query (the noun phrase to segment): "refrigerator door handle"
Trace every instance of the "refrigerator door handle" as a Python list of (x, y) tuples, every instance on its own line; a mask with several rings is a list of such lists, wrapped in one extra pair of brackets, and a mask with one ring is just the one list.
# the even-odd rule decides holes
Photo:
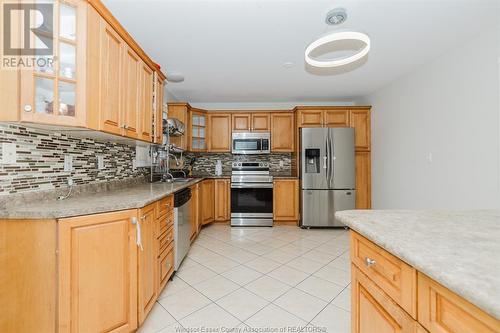
[(331, 151), (330, 154), (330, 177), (329, 186), (332, 187), (334, 186), (331, 183), (333, 179), (334, 181), (335, 175), (335, 159), (336, 161), (335, 154), (335, 150), (334, 141), (332, 137), (332, 132), (330, 129), (328, 138), (330, 142)]

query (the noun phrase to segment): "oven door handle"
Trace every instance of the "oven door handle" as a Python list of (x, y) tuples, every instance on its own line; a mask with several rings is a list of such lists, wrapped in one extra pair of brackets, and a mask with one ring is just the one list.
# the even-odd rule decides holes
[(273, 188), (273, 183), (231, 183), (231, 188), (237, 188), (235, 189), (242, 188)]

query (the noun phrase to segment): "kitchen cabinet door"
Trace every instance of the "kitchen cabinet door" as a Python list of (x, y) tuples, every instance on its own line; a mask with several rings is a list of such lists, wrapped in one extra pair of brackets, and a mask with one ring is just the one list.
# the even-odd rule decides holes
[(124, 120), (122, 118), (122, 109), (123, 104), (121, 99), (123, 75), (122, 70), (123, 58), (122, 53), (125, 48), (125, 43), (110, 25), (109, 25), (101, 18), (101, 43), (100, 47), (101, 51), (100, 85), (101, 95), (101, 99), (99, 116), (99, 129), (109, 133), (121, 135)]
[(154, 142), (158, 144), (163, 144), (163, 102), (164, 86), (164, 82), (156, 72), (155, 75), (156, 79), (154, 103), (155, 105), (154, 129), (155, 137)]
[(137, 328), (137, 260), (136, 227), (133, 222), (138, 210), (129, 210), (116, 212), (62, 219), (58, 221), (58, 233), (59, 249), (58, 262), (59, 310), (58, 314), (59, 332), (131, 332)]
[(299, 120), (299, 127), (322, 127), (324, 122), (323, 117), (323, 110), (319, 109), (308, 109), (302, 110), (304, 109), (300, 109), (298, 110)]
[(247, 113), (242, 113), (236, 112), (232, 114), (232, 131), (235, 132), (250, 132), (251, 130), (251, 115)]
[(273, 186), (273, 219), (277, 221), (298, 221), (299, 217), (299, 183), (298, 179), (275, 179)]
[(125, 45), (124, 53), (123, 70), (122, 76), (124, 81), (122, 81), (123, 87), (122, 89), (124, 93), (123, 96), (123, 124), (125, 136), (136, 139), (139, 139), (139, 134), (141, 119), (141, 113), (139, 99), (140, 95), (140, 91), (138, 83), (140, 82), (140, 77), (141, 61), (137, 54), (132, 49)]
[(147, 141), (152, 141), (153, 137), (153, 130), (152, 126), (153, 116), (153, 101), (154, 97), (153, 94), (154, 78), (153, 71), (146, 64), (142, 62), (140, 73), (140, 89), (141, 93), (140, 98), (141, 125), (140, 136), (142, 140)]
[(371, 152), (355, 152), (355, 165), (356, 187), (356, 209), (371, 209)]
[(190, 239), (192, 243), (196, 237), (197, 237), (199, 228), (198, 226), (199, 220), (199, 206), (200, 202), (199, 197), (199, 184), (196, 184), (190, 187), (190, 188), (192, 192), (192, 201), (191, 208), (192, 206), (191, 219), (191, 228)]
[[(86, 31), (86, 2), (74, 0), (53, 1), (54, 11), (52, 31), (53, 51), (51, 55), (37, 55), (35, 66), (19, 70), (20, 83), (19, 88), (19, 95), (4, 96), (8, 98), (19, 98), (21, 110), (12, 110), (21, 114), (18, 120), (29, 122), (53, 125), (70, 126), (86, 126), (85, 85), (86, 49), (87, 36)], [(116, 69), (119, 69), (120, 41), (107, 40), (109, 46), (103, 56), (103, 61), (107, 61), (111, 58), (118, 59)], [(43, 23), (38, 21), (41, 17), (32, 14), (30, 26), (39, 26)], [(20, 31), (12, 31), (13, 39), (20, 43), (22, 38)], [(36, 37), (35, 47), (42, 47), (43, 43)], [(14, 22), (18, 22), (23, 18), (12, 14)], [(12, 82), (8, 82), (8, 86), (15, 88), (16, 78)], [(12, 111), (3, 109), (1, 113), (11, 113)], [(2, 86), (2, 92), (11, 90)]]
[(324, 113), (324, 126), (327, 127), (349, 127), (349, 110), (325, 110)]
[(418, 271), (418, 318), (420, 323), (431, 333), (467, 333), (471, 332), (492, 333), (496, 333), (500, 332), (500, 321), (487, 314), (480, 309)]
[(395, 303), (365, 275), (353, 265), (352, 268), (352, 302), (351, 306), (352, 316), (352, 325), (351, 332), (356, 333), (415, 333), (417, 328), (417, 323), (403, 310)]
[(251, 130), (254, 132), (269, 132), (270, 130), (270, 114), (268, 113), (253, 113), (251, 116)]
[(190, 123), (189, 115), (191, 112), (191, 108), (189, 104), (185, 103), (178, 102), (176, 103), (168, 103), (168, 112), (167, 114), (168, 118), (176, 118), (182, 122), (183, 122), (186, 127), (185, 135), (179, 136), (170, 136), (169, 139), (170, 143), (180, 148), (184, 149), (188, 149), (188, 141), (192, 134), (189, 128), (189, 121)]
[(271, 113), (271, 152), (295, 152), (295, 124), (294, 120), (295, 116), (292, 112), (284, 112), (280, 113)]
[(226, 221), (230, 220), (230, 179), (215, 179), (215, 216), (214, 220), (220, 222)]
[(351, 110), (350, 119), (350, 127), (353, 127), (355, 130), (355, 147), (356, 151), (370, 151), (371, 147), (371, 124), (370, 109), (362, 109), (358, 110)]
[(141, 232), (141, 239), (142, 247), (138, 248), (138, 322), (140, 326), (144, 321), (154, 305), (157, 297), (156, 274), (158, 246), (155, 229), (156, 227), (156, 212), (155, 214), (156, 202), (139, 210), (139, 220)]
[(231, 114), (212, 113), (208, 115), (209, 119), (209, 152), (231, 152)]
[(214, 214), (215, 214), (214, 210), (215, 206), (214, 195), (214, 179), (208, 179), (201, 182), (200, 188), (201, 194), (201, 200), (200, 204), (201, 206), (202, 220), (201, 221), (203, 225), (210, 223), (214, 221)]
[(196, 152), (207, 152), (207, 130), (208, 132), (207, 116), (205, 111), (200, 111), (191, 109), (190, 114), (190, 131), (189, 136), (190, 140), (189, 151)]

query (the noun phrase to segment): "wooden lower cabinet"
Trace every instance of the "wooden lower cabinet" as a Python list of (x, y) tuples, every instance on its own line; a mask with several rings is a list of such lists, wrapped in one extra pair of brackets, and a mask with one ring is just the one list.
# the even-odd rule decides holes
[(464, 299), (402, 261), (351, 230), (351, 245), (352, 271), (351, 278), (352, 288), (351, 303), (352, 333), (365, 333), (405, 332), (428, 333), (500, 333), (500, 320), (494, 318)]
[(190, 188), (192, 192), (192, 199), (191, 205), (192, 209), (191, 214), (191, 228), (190, 239), (192, 243), (196, 238), (198, 234), (199, 228), (199, 223), (200, 219), (199, 217), (200, 213), (200, 209), (199, 207), (200, 203), (199, 196), (199, 184), (196, 184), (190, 187)]
[(230, 179), (215, 179), (214, 186), (214, 195), (215, 199), (214, 206), (214, 221), (219, 222), (224, 222), (230, 220)]
[(493, 318), (482, 311), (475, 306), (434, 281), (422, 273), (418, 273), (418, 318), (420, 323), (431, 333), (467, 333), (471, 332), (492, 333), (496, 333), (500, 332), (500, 321)]
[(273, 220), (278, 221), (299, 221), (299, 179), (275, 179), (273, 183)]
[(201, 221), (202, 225), (210, 223), (214, 221), (215, 216), (214, 207), (215, 209), (214, 192), (214, 188), (215, 184), (214, 179), (205, 179), (200, 184), (200, 195), (201, 217)]
[(141, 245), (137, 248), (138, 256), (138, 323), (141, 325), (154, 305), (157, 297), (156, 271), (157, 261), (157, 245), (155, 212), (156, 206), (156, 202), (139, 210), (139, 217), (138, 221), (141, 231)]
[(356, 185), (356, 209), (371, 209), (371, 152), (368, 151), (364, 152), (358, 152), (358, 150), (355, 154), (355, 163)]
[(352, 333), (416, 333), (417, 322), (412, 318), (403, 310), (353, 264), (352, 267), (352, 325)]
[(59, 300), (58, 327), (58, 332), (131, 332), (137, 328), (137, 259), (136, 228), (132, 222), (136, 216), (137, 210), (124, 211), (71, 218), (59, 220), (59, 253), (58, 296)]

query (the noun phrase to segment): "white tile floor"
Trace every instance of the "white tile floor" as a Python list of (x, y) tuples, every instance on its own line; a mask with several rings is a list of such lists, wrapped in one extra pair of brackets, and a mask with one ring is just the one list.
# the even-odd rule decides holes
[(168, 284), (139, 332), (143, 333), (156, 332), (168, 333), (179, 332), (252, 332), (252, 328), (259, 329), (263, 332), (277, 332), (282, 328), (291, 326), (284, 332), (309, 332), (350, 333), (350, 274), (348, 233), (343, 230), (305, 230), (289, 226), (278, 226), (271, 228), (232, 228), (227, 225), (212, 225), (203, 229), (174, 278)]

